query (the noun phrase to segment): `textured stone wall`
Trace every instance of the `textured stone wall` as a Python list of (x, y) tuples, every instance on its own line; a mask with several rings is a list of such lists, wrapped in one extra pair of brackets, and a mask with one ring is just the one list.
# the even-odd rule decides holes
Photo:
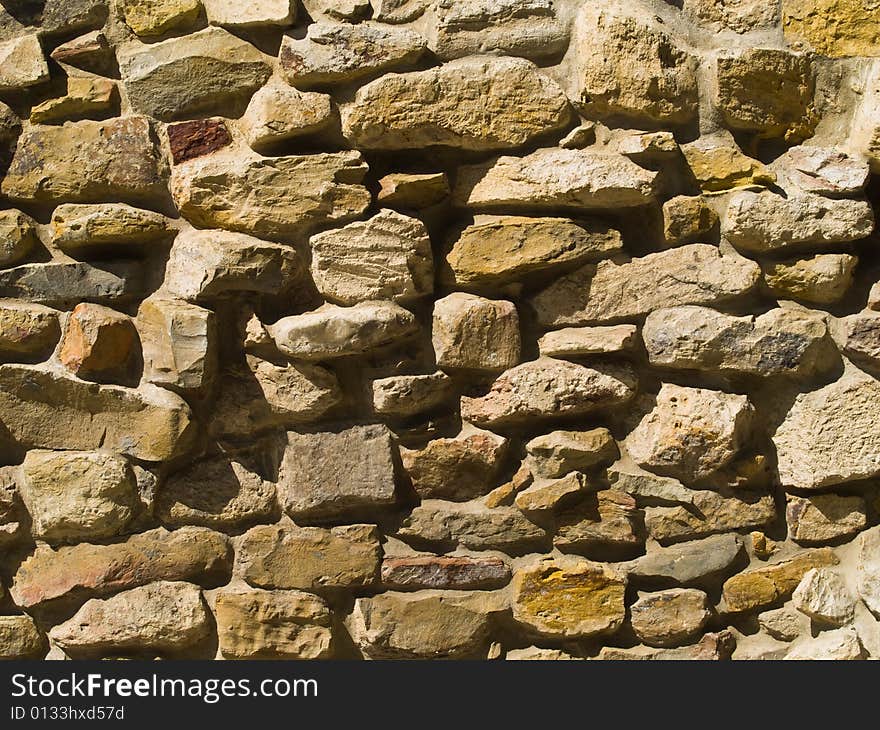
[(880, 175), (880, 4), (875, 0), (222, 0), (3, 0), (0, 23), (0, 657), (253, 657), (715, 659), (880, 657), (880, 282), (875, 221)]

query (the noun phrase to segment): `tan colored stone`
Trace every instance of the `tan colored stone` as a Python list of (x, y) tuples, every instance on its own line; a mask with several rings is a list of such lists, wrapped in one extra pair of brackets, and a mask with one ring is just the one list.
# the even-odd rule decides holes
[(776, 3), (767, 3), (762, 0), (684, 0), (683, 13), (715, 32), (730, 30), (741, 35), (754, 30), (764, 30), (778, 25), (780, 18), (780, 9)]
[[(554, 546), (562, 552), (579, 554), (596, 559), (616, 561), (631, 557), (643, 549), (644, 541), (641, 517), (634, 499), (627, 494), (611, 489), (605, 489), (587, 495), (570, 508), (559, 511), (556, 517), (556, 534), (553, 541)], [(599, 486), (593, 484), (590, 488), (595, 489)]]
[(590, 355), (613, 354), (630, 351), (635, 348), (638, 340), (638, 328), (634, 325), (608, 326), (569, 328), (549, 332), (541, 337), (538, 342), (539, 349), (542, 356), (566, 359)]
[(277, 144), (322, 132), (330, 127), (334, 118), (331, 97), (325, 94), (313, 92), (302, 92), (285, 85), (278, 84), (265, 86), (254, 94), (241, 120), (241, 127), (246, 141), (255, 151), (263, 151)]
[(843, 350), (846, 355), (856, 362), (875, 367), (880, 363), (880, 314), (869, 310), (843, 319), (846, 340)]
[(880, 527), (874, 527), (860, 534), (857, 540), (858, 550), (857, 577), (857, 587), (859, 595), (871, 612), (876, 616), (880, 611)]
[(14, 299), (0, 299), (0, 360), (5, 361), (43, 359), (51, 353), (61, 334), (58, 312), (42, 305), (25, 302)]
[(7, 267), (18, 263), (25, 259), (39, 240), (36, 234), (35, 221), (27, 215), (17, 210), (2, 210), (0, 214), (0, 267)]
[(0, 92), (19, 91), (44, 82), (49, 79), (49, 71), (38, 35), (25, 35), (0, 42)]
[(692, 505), (694, 500), (695, 491), (686, 487), (679, 481), (670, 477), (661, 476), (645, 470), (632, 463), (630, 459), (625, 458), (610, 466), (606, 470), (609, 482), (613, 487), (630, 495), (640, 502), (655, 503), (655, 502)]
[(117, 100), (117, 88), (116, 83), (107, 79), (88, 77), (68, 77), (66, 96), (48, 100), (32, 108), (30, 118), (32, 123), (45, 124), (56, 124), (68, 121), (92, 118), (104, 116), (111, 112)]
[(707, 634), (697, 643), (687, 646), (672, 649), (668, 648), (656, 648), (639, 645), (632, 648), (624, 649), (606, 646), (600, 650), (597, 659), (602, 660), (627, 661), (633, 660), (640, 661), (712, 661), (729, 660), (736, 646), (736, 639), (730, 631), (726, 629), (720, 632)]
[(851, 621), (854, 615), (855, 601), (840, 576), (828, 568), (814, 568), (806, 572), (792, 595), (793, 606), (819, 624), (841, 626)]
[(853, 157), (833, 147), (803, 146), (794, 146), (774, 161), (772, 167), (786, 183), (783, 187), (794, 187), (804, 192), (833, 197), (859, 195), (867, 184), (869, 176), (869, 166), (867, 162)]
[(545, 512), (558, 509), (576, 497), (594, 488), (584, 473), (573, 471), (558, 479), (542, 479), (520, 491), (515, 496), (514, 503), (517, 508), (526, 513)]
[(850, 626), (835, 630), (822, 632), (815, 638), (805, 638), (803, 642), (798, 642), (786, 655), (782, 660), (795, 660), (799, 661), (812, 660), (839, 661), (860, 660), (865, 658), (865, 652), (855, 627)]
[(0, 659), (7, 660), (38, 659), (42, 657), (46, 650), (46, 641), (30, 616), (24, 615), (11, 615), (9, 616), (0, 616)]
[(139, 340), (137, 331), (131, 318), (112, 309), (97, 304), (83, 303), (76, 306), (68, 319), (58, 357), (62, 364), (81, 379), (108, 382), (126, 382), (139, 348)]
[[(372, 9), (370, 0), (302, 0), (303, 5), (311, 17), (316, 19), (320, 16), (324, 16), (339, 20), (357, 21), (366, 18)], [(390, 0), (391, 3), (407, 3), (413, 0)], [(390, 19), (379, 17), (375, 19), (385, 22), (395, 22)], [(381, 4), (381, 0), (374, 0), (374, 3)], [(389, 0), (385, 0), (385, 4), (389, 6)], [(425, 0), (416, 0), (422, 2)]]
[(489, 492), (482, 500), (483, 504), (490, 509), (501, 506), (510, 506), (518, 492), (532, 484), (533, 478), (531, 471), (525, 463), (522, 463), (519, 468), (508, 481)]
[(674, 246), (697, 242), (709, 235), (718, 223), (718, 216), (707, 204), (702, 196), (687, 196), (681, 195), (670, 199), (663, 204), (663, 215), (664, 237), (667, 244)]
[(826, 305), (835, 303), (845, 296), (851, 285), (858, 258), (848, 254), (819, 254), (812, 257), (771, 262), (762, 265), (764, 279), (773, 294), (782, 298), (792, 298), (812, 304)]
[(787, 496), (787, 505), (786, 518), (791, 539), (802, 545), (820, 545), (853, 536), (866, 527), (867, 523), (865, 498), (857, 495), (847, 496), (832, 494), (819, 494), (805, 497), (791, 495)]
[(810, 0), (803, 2), (783, 0), (783, 24), (786, 40), (790, 43), (804, 43), (821, 55), (835, 58), (853, 56), (880, 56), (880, 19), (877, 14), (877, 7), (869, 0)]
[(50, 53), (50, 57), (62, 66), (71, 66), (75, 68), (101, 75), (109, 75), (113, 72), (115, 64), (115, 55), (112, 47), (105, 33), (101, 30), (94, 30), (59, 45)]
[(535, 473), (544, 477), (555, 478), (576, 470), (584, 471), (614, 461), (619, 455), (616, 443), (610, 432), (605, 427), (586, 430), (566, 430), (556, 431), (536, 437), (526, 443), (526, 450), (530, 458), (530, 465)]
[(99, 204), (64, 204), (56, 207), (52, 214), (51, 229), (52, 243), (66, 253), (73, 255), (90, 254), (96, 251), (110, 251), (124, 253), (143, 246), (166, 243), (175, 233), (168, 218), (155, 212), (136, 208), (120, 203)]
[(506, 653), (504, 659), (508, 661), (558, 661), (578, 660), (582, 659), (557, 649), (546, 649), (533, 646), (527, 648), (511, 650)]
[(771, 636), (781, 641), (790, 642), (794, 640), (799, 636), (810, 632), (810, 621), (806, 616), (790, 606), (785, 606), (780, 608), (763, 612), (758, 617), (759, 626)]
[(228, 28), (257, 29), (277, 27), (286, 27), (292, 25), (297, 15), (297, 3), (292, 0), (251, 0), (243, 5), (235, 0), (202, 0), (210, 24)]
[(704, 192), (709, 193), (720, 192), (743, 186), (756, 186), (763, 187), (775, 183), (775, 175), (766, 168), (762, 163), (743, 154), (730, 135), (703, 136), (695, 141), (681, 146), (681, 150), (694, 178)]
[(374, 413), (391, 418), (406, 418), (437, 408), (450, 401), (455, 393), (454, 381), (442, 371), (424, 375), (401, 375), (378, 379), (372, 382), (372, 401)]
[(460, 556), (454, 557), (428, 555), (408, 557), (386, 557), (382, 562), (381, 577), (383, 586), (395, 590), (446, 589), (470, 590), (501, 588), (510, 581), (511, 570), (501, 558)]
[(642, 595), (630, 608), (632, 626), (639, 639), (649, 646), (668, 647), (689, 642), (701, 631), (711, 616), (707, 595), (701, 590), (676, 588)]
[(497, 372), (515, 366), (519, 361), (521, 352), (519, 318), (515, 305), (511, 302), (502, 300), (492, 300), (465, 293), (455, 292), (435, 302), (433, 311), (432, 342), (438, 366), (443, 369)]
[[(420, 17), (428, 8), (431, 4), (431, 0), (372, 0), (375, 8), (374, 16), (376, 20), (392, 24), (407, 23)], [(306, 0), (306, 2), (319, 2), (330, 5), (329, 0)], [(361, 0), (344, 0), (348, 5)], [(333, 5), (338, 4), (333, 0)]]
[(438, 204), (448, 197), (450, 191), (448, 178), (445, 172), (420, 174), (406, 173), (390, 173), (379, 180), (380, 189), (376, 200), (384, 206), (402, 210), (420, 210)]
[(201, 9), (201, 0), (123, 0), (119, 4), (125, 23), (139, 36), (144, 37), (159, 36), (172, 29), (188, 29), (192, 27), (196, 20)]

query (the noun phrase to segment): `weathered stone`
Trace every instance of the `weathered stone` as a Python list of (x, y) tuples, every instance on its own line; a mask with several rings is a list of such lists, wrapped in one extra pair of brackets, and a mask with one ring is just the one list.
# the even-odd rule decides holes
[(731, 129), (752, 132), (768, 137), (782, 137), (791, 142), (798, 142), (810, 136), (817, 121), (813, 105), (815, 80), (810, 57), (780, 49), (748, 47), (744, 50), (721, 56), (717, 59), (717, 105), (726, 123)]
[(383, 561), (381, 569), (381, 578), (383, 586), (392, 590), (449, 589), (468, 590), (501, 588), (509, 582), (511, 575), (511, 570), (502, 559), (491, 557), (478, 557), (415, 556), (411, 557), (386, 557)]
[(848, 254), (819, 254), (813, 257), (771, 262), (762, 265), (764, 279), (773, 294), (782, 298), (792, 298), (813, 304), (826, 305), (836, 302), (845, 296), (851, 285), (858, 258)]
[(463, 501), (485, 494), (491, 487), (498, 471), (508, 443), (507, 438), (464, 424), (459, 434), (452, 438), (438, 438), (431, 441), (422, 449), (401, 448), (401, 460), (416, 492), (423, 498), (444, 499)]
[(739, 317), (727, 315), (705, 307), (687, 306), (675, 308), (656, 310), (649, 314), (642, 329), (642, 335), (651, 364), (667, 368), (737, 372), (763, 376), (787, 375), (794, 376), (810, 376), (836, 362), (837, 356), (824, 319), (816, 314), (786, 309), (773, 309), (757, 317), (749, 316)]
[(162, 581), (129, 590), (107, 599), (91, 599), (68, 621), (53, 628), (49, 634), (52, 640), (67, 651), (77, 654), (172, 652), (192, 645), (205, 638), (211, 630), (207, 613), (199, 589), (189, 583)]
[(41, 83), (49, 79), (49, 71), (38, 35), (26, 35), (6, 41), (0, 42), (0, 92), (18, 91)]
[(100, 30), (95, 30), (59, 45), (50, 53), (50, 57), (59, 64), (69, 66), (101, 75), (111, 75), (116, 62), (113, 49), (105, 33)]
[(559, 146), (565, 149), (582, 149), (591, 145), (596, 141), (596, 124), (593, 122), (582, 120), (581, 124), (574, 129), (559, 142)]
[(283, 318), (266, 328), (279, 350), (290, 357), (305, 360), (323, 360), (355, 355), (361, 355), (405, 339), (413, 334), (417, 328), (415, 317), (408, 311), (392, 302), (363, 302), (351, 307), (325, 305), (312, 312)]
[(656, 475), (633, 464), (629, 460), (622, 460), (608, 467), (607, 474), (610, 483), (613, 487), (633, 496), (637, 501), (651, 503), (657, 502), (689, 505), (693, 504), (695, 491), (686, 487), (678, 479)]
[(682, 196), (672, 198), (664, 203), (662, 208), (664, 232), (664, 239), (668, 245), (674, 246), (697, 242), (707, 236), (715, 227), (718, 223), (718, 216), (706, 203), (703, 197), (697, 196)]
[(97, 304), (83, 303), (76, 306), (68, 319), (58, 356), (61, 363), (78, 377), (87, 380), (124, 383), (129, 377), (133, 362), (139, 351), (138, 333), (131, 318), (112, 309)]
[(448, 178), (445, 172), (418, 174), (406, 173), (390, 173), (379, 180), (380, 188), (377, 197), (377, 201), (384, 206), (396, 209), (407, 210), (420, 210), (438, 204), (448, 197), (450, 191)]
[(292, 25), (297, 15), (297, 4), (291, 0), (250, 0), (247, 4), (243, 5), (233, 0), (202, 0), (210, 24), (230, 28), (241, 28), (246, 29), (259, 28), (285, 27)]
[(857, 587), (859, 595), (871, 612), (876, 615), (880, 613), (880, 527), (875, 527), (859, 535), (858, 542)]
[(201, 0), (123, 0), (119, 4), (125, 23), (139, 36), (144, 37), (159, 36), (172, 29), (188, 29), (193, 26), (201, 9)]
[(732, 633), (728, 629), (716, 633), (706, 634), (698, 643), (673, 649), (667, 648), (654, 648), (641, 645), (632, 648), (624, 649), (613, 647), (604, 647), (599, 651), (598, 659), (620, 661), (629, 660), (646, 661), (710, 661), (729, 660), (736, 646), (736, 641)]
[(856, 159), (835, 148), (808, 146), (797, 146), (789, 149), (786, 153), (775, 160), (772, 167), (790, 184), (805, 192), (834, 197), (860, 194), (866, 186), (869, 176), (869, 167), (866, 161)]
[(42, 11), (39, 19), (42, 34), (51, 36), (66, 35), (77, 31), (92, 30), (103, 26), (108, 17), (108, 3), (104, 0), (47, 0), (38, 4)]
[(166, 127), (172, 159), (176, 165), (217, 151), (227, 146), (232, 142), (232, 138), (224, 122), (217, 119), (202, 119), (171, 124)]
[(125, 528), (133, 516), (136, 490), (134, 473), (126, 460), (112, 454), (94, 451), (72, 451), (60, 452), (32, 450), (27, 453), (21, 468), (20, 495), (32, 518), (32, 533), (36, 538), (53, 543), (112, 537)]
[(441, 279), (447, 284), (471, 287), (501, 285), (516, 281), (532, 273), (552, 270), (563, 265), (592, 261), (617, 253), (623, 248), (619, 232), (599, 222), (578, 222), (563, 218), (533, 218), (506, 216), (478, 216), (472, 225), (468, 226), (452, 244), (446, 256), (446, 264), (441, 273)]
[(880, 280), (872, 286), (868, 296), (867, 309), (874, 311), (880, 311)]
[(669, 582), (684, 586), (697, 585), (717, 580), (733, 571), (743, 549), (742, 539), (736, 534), (722, 534), (654, 550), (634, 562), (628, 571), (631, 578), (660, 582)]
[(767, 29), (778, 25), (780, 18), (779, 6), (775, 3), (767, 3), (762, 0), (684, 0), (683, 9), (685, 14), (715, 32), (730, 30), (740, 34), (755, 30)]
[(517, 493), (529, 486), (533, 481), (533, 476), (528, 466), (523, 462), (519, 468), (511, 477), (508, 481), (489, 492), (482, 500), (483, 504), (490, 509), (501, 506), (510, 506), (512, 503)]
[(865, 500), (859, 495), (845, 496), (833, 494), (820, 494), (807, 497), (788, 495), (786, 518), (791, 539), (802, 545), (813, 545), (826, 543), (853, 536), (866, 527), (867, 521)]
[(250, 529), (237, 543), (236, 572), (250, 584), (262, 588), (296, 589), (320, 592), (324, 590), (353, 589), (374, 585), (377, 581), (382, 553), (376, 528), (372, 525), (349, 525), (325, 529), (314, 527), (298, 527), (287, 522), (275, 525), (261, 525)]
[(761, 613), (758, 617), (759, 626), (771, 636), (781, 641), (790, 642), (794, 640), (800, 635), (809, 633), (810, 627), (810, 621), (801, 613), (793, 608), (786, 606)]
[(321, 659), (330, 656), (332, 636), (330, 625), (331, 615), (326, 603), (318, 597), (298, 591), (275, 591), (228, 589), (216, 593), (215, 608), (220, 654), (229, 659)]
[(520, 551), (535, 547), (543, 543), (546, 538), (545, 530), (531, 522), (517, 509), (510, 507), (489, 508), (478, 502), (456, 503), (439, 500), (424, 500), (408, 516), (397, 534), (418, 544), (425, 543), (440, 546), (457, 544), (475, 550), (485, 550)]
[(396, 68), (411, 66), (426, 50), (426, 40), (411, 29), (395, 28), (369, 22), (355, 24), (320, 21), (309, 25), (305, 38), (298, 39), (288, 35), (283, 38), (279, 54), (280, 70), (286, 81), (294, 86), (305, 88), (353, 82), (366, 76)]
[(455, 392), (453, 380), (442, 371), (426, 375), (400, 375), (374, 380), (372, 384), (372, 399), (373, 409), (377, 414), (392, 418), (406, 418), (438, 407), (451, 400)]
[(120, 203), (100, 204), (66, 204), (56, 207), (52, 214), (51, 235), (53, 244), (66, 253), (74, 256), (90, 254), (96, 251), (126, 253), (133, 249), (138, 250), (149, 245), (166, 243), (175, 233), (168, 218), (155, 212), (136, 208)]
[(382, 300), (405, 301), (425, 296), (433, 291), (434, 271), (430, 237), (422, 221), (385, 209), (367, 221), (352, 223), (342, 228), (320, 233), (310, 239), (312, 254), (312, 273), (316, 286), (325, 299), (336, 303), (348, 305), (370, 300)]
[(265, 294), (278, 294), (291, 287), (300, 271), (299, 258), (294, 249), (288, 246), (266, 242), (245, 234), (213, 230), (187, 230), (179, 234), (172, 248), (166, 269), (165, 287), (169, 293), (186, 300), (203, 301), (234, 292), (255, 292)]
[(656, 309), (690, 304), (703, 305), (722, 303), (753, 290), (760, 277), (760, 269), (757, 264), (732, 252), (723, 252), (716, 247), (704, 244), (692, 244), (647, 255), (624, 264), (602, 261), (597, 266), (589, 264), (560, 279), (530, 299), (540, 323), (547, 326), (576, 325), (640, 316)]
[(531, 631), (543, 636), (561, 639), (579, 639), (613, 633), (622, 626), (625, 616), (624, 593), (627, 579), (609, 566), (575, 558), (559, 558), (554, 560), (542, 560), (516, 570), (512, 582), (512, 601), (513, 617)]
[(522, 146), (538, 136), (561, 130), (569, 120), (570, 114), (568, 103), (560, 87), (531, 63), (522, 59), (479, 57), (456, 60), (437, 68), (403, 74), (389, 74), (361, 88), (352, 104), (343, 109), (343, 127), (346, 137), (359, 149), (407, 149), (425, 146), (441, 146), (477, 151), (503, 150)]
[(865, 652), (855, 628), (850, 626), (835, 630), (822, 632), (816, 638), (806, 638), (801, 642), (797, 643), (782, 659), (786, 660), (818, 660), (835, 661), (856, 660), (865, 659)]
[(147, 461), (162, 461), (182, 452), (189, 446), (194, 431), (189, 407), (179, 396), (147, 384), (136, 390), (113, 385), (100, 385), (77, 380), (42, 366), (20, 365), (2, 365), (0, 371), (0, 421), (17, 443), (27, 448), (72, 449), (92, 449), (103, 448)]
[(519, 318), (515, 305), (511, 302), (502, 300), (491, 300), (465, 293), (455, 292), (435, 302), (433, 311), (432, 340), (437, 364), (440, 368), (454, 370), (501, 371), (514, 366), (519, 362), (521, 352)]
[(561, 551), (580, 554), (599, 559), (617, 560), (631, 556), (642, 549), (644, 540), (640, 514), (637, 510), (635, 500), (626, 494), (610, 488), (588, 495), (571, 508), (559, 512), (556, 517), (556, 534), (553, 541), (555, 547)]
[(243, 104), (270, 77), (271, 69), (266, 57), (250, 44), (219, 28), (211, 27), (192, 34), (148, 45), (132, 42), (121, 47), (118, 52), (121, 75), (132, 107), (137, 111), (165, 121), (228, 110), (230, 105)]
[(634, 349), (638, 340), (638, 328), (634, 325), (608, 326), (569, 328), (549, 332), (541, 337), (538, 342), (540, 354), (547, 357), (568, 358), (604, 354), (616, 354)]
[(624, 208), (650, 204), (655, 194), (657, 173), (640, 167), (622, 155), (590, 149), (565, 149), (552, 148), (538, 150), (524, 157), (503, 156), (487, 163), (460, 167), (452, 198), (458, 205), (480, 211), (539, 210), (571, 209), (580, 211)]
[[(340, 432), (302, 433), (290, 432), (278, 476), (279, 497), (285, 510), (294, 520), (339, 518), (393, 504), (395, 499), (394, 447), (391, 432), (383, 425), (353, 426)], [(346, 459), (340, 459), (340, 454), (346, 454)]]
[(605, 118), (623, 117), (629, 120), (651, 124), (664, 123), (673, 125), (686, 123), (696, 116), (698, 103), (696, 72), (698, 59), (683, 48), (661, 22), (635, 3), (621, 2), (614, 5), (584, 5), (576, 18), (573, 43), (571, 95), (586, 116)]
[(711, 615), (706, 594), (702, 591), (694, 589), (677, 588), (642, 595), (630, 608), (632, 628), (639, 639), (649, 646), (668, 647), (690, 642), (702, 629)]
[(10, 151), (12, 146), (17, 139), (21, 132), (21, 121), (18, 116), (7, 104), (0, 102), (0, 152), (5, 156)]
[(555, 431), (532, 439), (526, 443), (526, 451), (531, 459), (530, 466), (537, 475), (551, 478), (558, 477), (575, 470), (585, 471), (614, 461), (619, 455), (616, 443), (610, 432), (605, 427), (588, 430), (573, 430)]
[(875, 6), (862, 0), (810, 0), (803, 2), (785, 0), (782, 4), (785, 39), (790, 43), (806, 43), (819, 54), (834, 58), (853, 56), (880, 56), (880, 43), (878, 39), (880, 25)]
[(134, 116), (103, 121), (83, 121), (57, 126), (31, 126), (20, 136), (13, 160), (0, 186), (0, 192), (13, 201), (46, 203), (67, 202), (102, 202), (155, 203), (167, 198), (167, 191), (159, 171), (159, 154), (155, 144), (150, 123), (146, 118)]
[(806, 572), (792, 595), (793, 606), (819, 624), (840, 626), (851, 621), (854, 615), (855, 601), (841, 578), (833, 571), (827, 568), (814, 568)]
[(772, 252), (794, 246), (810, 244), (836, 244), (864, 238), (874, 230), (874, 217), (870, 206), (865, 200), (831, 199), (815, 195), (799, 194), (784, 197), (768, 191), (758, 193), (743, 190), (732, 197), (721, 227), (721, 234), (738, 248), (755, 253)]
[(266, 158), (232, 153), (207, 156), (174, 168), (171, 181), (171, 190), (180, 213), (196, 225), (229, 229), (271, 239), (280, 237), (285, 240), (308, 233), (317, 227), (332, 223), (344, 223), (361, 215), (370, 204), (370, 193), (361, 185), (368, 168), (358, 151)]
[(53, 305), (73, 305), (84, 300), (109, 303), (127, 299), (143, 293), (141, 270), (137, 263), (123, 260), (101, 262), (100, 267), (81, 262), (55, 261), (45, 263), (27, 264), (0, 271), (0, 296)]
[[(394, 24), (410, 22), (423, 15), (431, 4), (431, 0), (372, 0), (375, 7), (374, 18), (379, 21)], [(349, 3), (358, 2), (358, 0), (344, 0)], [(317, 0), (322, 3), (328, 0)]]
[(504, 659), (508, 661), (558, 661), (581, 660), (581, 658), (557, 649), (548, 649), (532, 646), (527, 648), (511, 650), (506, 653)]
[(115, 106), (118, 97), (116, 83), (107, 79), (88, 77), (68, 77), (66, 96), (48, 100), (31, 108), (30, 122), (41, 124), (58, 124), (62, 122), (108, 116)]
[(588, 367), (550, 358), (539, 358), (506, 371), (495, 380), (486, 394), (480, 397), (462, 397), (461, 414), (464, 419), (483, 427), (502, 426), (545, 419), (585, 414), (625, 403), (634, 395), (636, 381), (634, 373), (627, 365), (613, 365)]
[(0, 361), (43, 359), (49, 355), (60, 337), (59, 316), (57, 311), (41, 305), (24, 302), (14, 299), (0, 299)]
[(829, 567), (837, 564), (839, 560), (831, 549), (826, 547), (803, 551), (792, 557), (757, 568), (749, 569), (730, 578), (724, 583), (723, 596), (728, 611), (741, 612), (762, 608), (788, 599), (797, 587), (805, 573), (814, 568)]
[(874, 476), (880, 473), (880, 433), (873, 427), (880, 402), (880, 382), (853, 367), (848, 367), (840, 380), (815, 390), (798, 395), (785, 418), (772, 437), (777, 454), (779, 478), (784, 488), (816, 489)]
[(774, 182), (776, 177), (760, 162), (743, 154), (730, 134), (719, 134), (710, 136), (704, 136), (690, 143), (681, 146), (681, 150), (694, 178), (705, 193), (716, 193), (744, 186), (758, 186), (763, 187)]
[(275, 144), (321, 132), (330, 126), (334, 118), (330, 95), (313, 92), (302, 92), (293, 88), (278, 84), (265, 86), (254, 94), (240, 122), (245, 139), (252, 149), (259, 151), (264, 150)]
[(526, 513), (544, 512), (558, 509), (571, 502), (574, 497), (596, 488), (582, 472), (570, 472), (561, 478), (555, 479), (541, 479), (517, 493), (513, 502), (517, 508)]
[(139, 307), (135, 323), (140, 334), (144, 367), (144, 381), (182, 391), (194, 391), (206, 387), (213, 377), (216, 367), (217, 332), (214, 312), (181, 300), (163, 298), (154, 296), (143, 301)]
[(845, 336), (844, 353), (856, 362), (875, 367), (880, 363), (880, 314), (869, 310), (859, 314), (850, 316), (843, 319)]
[(224, 584), (228, 579), (231, 562), (231, 552), (227, 537), (208, 529), (185, 527), (173, 532), (160, 528), (129, 537), (125, 542), (107, 545), (81, 544), (57, 549), (41, 546), (19, 566), (9, 590), (17, 605), (28, 608), (65, 600), (81, 602), (90, 597), (101, 596), (160, 580), (186, 580), (208, 587)]
[(9, 616), (0, 616), (0, 659), (5, 660), (37, 659), (42, 657), (46, 649), (46, 641), (30, 616), (24, 615), (11, 615)]

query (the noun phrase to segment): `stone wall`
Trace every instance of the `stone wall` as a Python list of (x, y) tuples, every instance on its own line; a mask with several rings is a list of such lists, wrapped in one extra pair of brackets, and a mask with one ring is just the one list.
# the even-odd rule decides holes
[(134, 0), (11, 0), (0, 12), (0, 657), (719, 659), (880, 658), (880, 260), (875, 224), (880, 172), (880, 5), (874, 0)]

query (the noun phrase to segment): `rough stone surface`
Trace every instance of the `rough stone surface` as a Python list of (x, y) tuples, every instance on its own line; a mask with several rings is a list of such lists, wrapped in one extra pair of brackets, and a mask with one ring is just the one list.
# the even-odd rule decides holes
[(843, 581), (838, 574), (827, 568), (815, 568), (808, 571), (803, 577), (792, 595), (794, 607), (817, 623), (835, 626), (840, 626), (852, 620), (855, 606), (854, 600)]
[(687, 542), (656, 550), (636, 560), (629, 570), (629, 578), (656, 581), (666, 581), (686, 586), (700, 583), (707, 580), (712, 580), (733, 570), (743, 548), (742, 541), (737, 535), (725, 534)]
[(296, 18), (297, 12), (297, 4), (288, 0), (253, 0), (244, 7), (230, 0), (202, 0), (210, 24), (230, 28), (256, 29), (276, 27), (285, 27), (291, 25)]
[(806, 497), (790, 495), (788, 498), (786, 516), (791, 538), (796, 542), (803, 545), (811, 545), (831, 543), (854, 535), (866, 527), (867, 521), (865, 500), (859, 495), (846, 496), (831, 494), (819, 494)]
[(874, 527), (860, 534), (857, 543), (859, 551), (857, 575), (857, 586), (859, 595), (871, 612), (876, 615), (880, 613), (880, 561), (878, 549), (880, 545), (880, 528)]
[(831, 57), (864, 56), (880, 56), (880, 45), (877, 40), (880, 23), (876, 14), (876, 9), (871, 3), (860, 0), (810, 0), (804, 3), (785, 0), (783, 4), (783, 23), (786, 39), (793, 43), (804, 43), (820, 54)]
[(52, 242), (64, 252), (74, 256), (110, 251), (124, 253), (133, 249), (166, 243), (174, 235), (169, 219), (157, 213), (118, 203), (99, 204), (63, 204), (53, 210), (51, 225)]
[(554, 478), (576, 470), (584, 471), (615, 460), (619, 454), (616, 443), (608, 430), (603, 427), (584, 431), (556, 431), (535, 438), (526, 443), (526, 451), (531, 458), (534, 470), (540, 476)]
[(864, 659), (865, 652), (855, 627), (849, 626), (836, 630), (823, 632), (813, 639), (806, 638), (794, 646), (782, 659), (799, 661), (812, 660), (837, 661), (848, 661)]
[(60, 334), (58, 312), (40, 304), (33, 304), (12, 299), (0, 299), (0, 358), (4, 361), (26, 361), (32, 359), (41, 359), (49, 354), (58, 341)]
[(6, 92), (21, 90), (49, 80), (49, 71), (39, 39), (37, 35), (26, 35), (0, 43), (0, 91)]
[(131, 318), (107, 307), (96, 304), (82, 303), (75, 307), (69, 318), (58, 355), (60, 362), (80, 379), (106, 382), (124, 382), (139, 348), (137, 331)]
[(303, 92), (280, 84), (265, 86), (253, 95), (242, 119), (243, 133), (248, 144), (255, 150), (260, 151), (275, 145), (317, 133), (326, 129), (333, 123), (333, 113), (330, 96), (315, 92)]
[(86, 78), (72, 77), (68, 81), (66, 96), (48, 100), (34, 107), (31, 111), (31, 122), (45, 124), (55, 124), (73, 120), (101, 118), (112, 112), (117, 100), (117, 86), (115, 82), (105, 79), (85, 77)]
[(232, 139), (227, 127), (223, 121), (212, 119), (206, 119), (172, 124), (166, 127), (172, 159), (175, 164), (179, 164), (195, 158), (210, 154), (230, 144)]
[(853, 274), (858, 261), (857, 257), (847, 254), (819, 254), (809, 258), (793, 259), (768, 263), (762, 267), (765, 281), (773, 293), (781, 298), (790, 298), (813, 304), (828, 305), (836, 302), (845, 296), (853, 281)]
[(643, 595), (633, 604), (630, 610), (632, 627), (639, 639), (650, 646), (673, 646), (687, 642), (699, 633), (710, 617), (708, 597), (704, 592), (696, 589), (686, 589), (678, 588)]
[(453, 293), (437, 301), (433, 307), (432, 342), (438, 366), (446, 370), (502, 371), (517, 365), (521, 355), (518, 311), (512, 302), (500, 300), (491, 300), (465, 293)]
[(393, 590), (446, 589), (460, 590), (469, 589), (493, 589), (503, 587), (511, 579), (511, 570), (500, 558), (417, 556), (415, 557), (384, 558), (381, 569), (381, 579), (384, 586)]
[(26, 615), (0, 616), (0, 659), (6, 660), (23, 659), (40, 659), (45, 652), (45, 641), (31, 617)]
[(390, 418), (406, 418), (440, 406), (450, 400), (454, 393), (454, 381), (443, 372), (438, 371), (428, 375), (402, 375), (374, 380), (372, 384), (372, 396), (373, 408), (376, 413)]
[(670, 245), (680, 245), (697, 242), (708, 235), (718, 223), (718, 216), (706, 203), (703, 198), (696, 196), (677, 196), (663, 203), (664, 240)]
[(843, 318), (846, 340), (843, 350), (851, 359), (868, 367), (876, 367), (880, 361), (880, 316), (870, 311)]
[(124, 0), (119, 4), (125, 23), (139, 36), (144, 37), (159, 36), (167, 31), (177, 28), (187, 28), (193, 25), (201, 8), (201, 2), (197, 0)]
[(561, 358), (576, 358), (584, 356), (622, 353), (634, 349), (638, 340), (638, 328), (633, 325), (608, 326), (569, 328), (549, 332), (541, 337), (538, 342), (539, 349), (542, 356)]

